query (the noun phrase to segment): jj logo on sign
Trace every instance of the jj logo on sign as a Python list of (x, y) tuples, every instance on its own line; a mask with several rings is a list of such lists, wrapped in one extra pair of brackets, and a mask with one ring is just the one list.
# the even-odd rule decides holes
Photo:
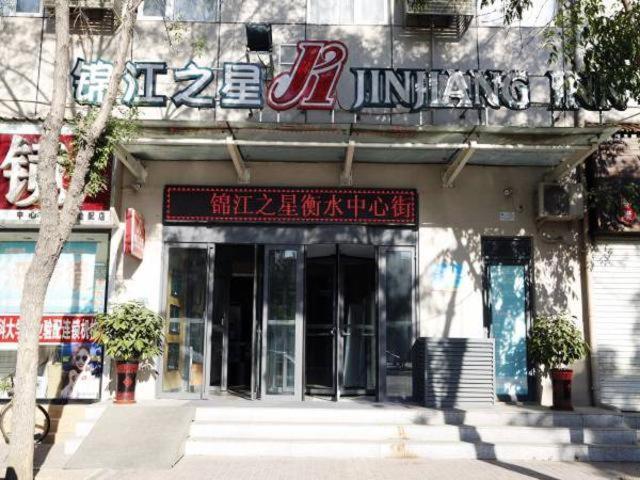
[(297, 56), (291, 69), (275, 77), (268, 88), (267, 97), (267, 103), (273, 110), (282, 111), (296, 107), (302, 110), (332, 110), (336, 101), (335, 90), (348, 57), (348, 50), (342, 42), (336, 41), (302, 41), (297, 44)]

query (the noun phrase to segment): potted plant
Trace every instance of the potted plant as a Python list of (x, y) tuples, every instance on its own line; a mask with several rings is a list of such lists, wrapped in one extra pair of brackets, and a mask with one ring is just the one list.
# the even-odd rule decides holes
[(571, 398), (571, 388), (573, 372), (569, 367), (572, 363), (585, 357), (588, 351), (588, 347), (574, 321), (567, 313), (554, 314), (556, 315), (539, 316), (534, 320), (529, 347), (529, 352), (531, 360), (540, 370), (543, 376), (551, 376), (553, 391), (553, 409), (560, 410), (573, 410)]
[(97, 315), (93, 331), (93, 337), (96, 343), (102, 344), (106, 354), (115, 359), (117, 379), (115, 403), (135, 403), (135, 395), (136, 377), (140, 362), (147, 362), (151, 360), (162, 352), (163, 334), (163, 327), (164, 321), (162, 317), (149, 309), (140, 302), (132, 301), (113, 306), (111, 312)]

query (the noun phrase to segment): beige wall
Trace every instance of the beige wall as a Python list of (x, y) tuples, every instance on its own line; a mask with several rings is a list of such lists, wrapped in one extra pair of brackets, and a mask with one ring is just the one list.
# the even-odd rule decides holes
[[(538, 231), (534, 219), (534, 190), (545, 170), (533, 168), (466, 167), (457, 180), (455, 188), (443, 189), (441, 185), (442, 166), (355, 164), (354, 169), (354, 186), (417, 188), (419, 195), (419, 306), (420, 336), (483, 337), (483, 316), (480, 239), (482, 235), (532, 235), (535, 249), (535, 295), (534, 306), (537, 312), (567, 310), (581, 319), (579, 267), (576, 252), (574, 224), (569, 223)], [(235, 185), (237, 178), (230, 162), (148, 162), (149, 179), (140, 192), (127, 187), (133, 180), (125, 173), (122, 208), (131, 207), (138, 209), (145, 217), (147, 237), (143, 262), (126, 257), (119, 257), (112, 301), (127, 298), (142, 298), (153, 307), (161, 309), (162, 241), (162, 192), (165, 184)], [(253, 185), (324, 186), (338, 184), (340, 166), (336, 164), (255, 163), (250, 165)], [(444, 261), (453, 261), (462, 265), (463, 275), (458, 289), (448, 282), (433, 283), (433, 268)], [(576, 404), (589, 404), (587, 380), (583, 364), (576, 366), (577, 379), (573, 389)], [(516, 211), (516, 222), (500, 222), (500, 211)], [(141, 386), (147, 395), (153, 396), (153, 382)], [(513, 198), (504, 198), (504, 187), (513, 187)], [(549, 403), (549, 389), (545, 388), (545, 403)]]

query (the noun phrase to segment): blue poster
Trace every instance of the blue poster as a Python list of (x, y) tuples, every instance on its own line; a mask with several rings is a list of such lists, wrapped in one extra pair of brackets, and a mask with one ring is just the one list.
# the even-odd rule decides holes
[[(45, 301), (44, 311), (49, 314), (60, 313), (71, 314), (94, 313), (94, 308), (97, 242), (68, 242), (64, 248), (52, 277)], [(0, 302), (2, 314), (18, 314), (25, 276), (35, 251), (35, 242), (29, 241), (17, 241), (15, 242), (0, 242)]]

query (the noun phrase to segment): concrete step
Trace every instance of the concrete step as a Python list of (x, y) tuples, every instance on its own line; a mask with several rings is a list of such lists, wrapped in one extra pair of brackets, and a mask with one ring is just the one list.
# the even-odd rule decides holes
[(535, 411), (516, 411), (496, 409), (479, 410), (432, 410), (420, 408), (385, 408), (375, 409), (299, 407), (295, 408), (279, 407), (208, 407), (196, 409), (195, 422), (202, 422), (281, 423), (347, 423), (351, 424), (434, 425), (503, 426), (561, 427), (586, 428), (617, 428), (624, 426), (623, 415), (616, 413), (594, 413)]
[(449, 442), (445, 441), (420, 442), (411, 440), (407, 441), (320, 440), (232, 439), (189, 439), (185, 446), (185, 455), (289, 457), (360, 458), (403, 458), (448, 459), (516, 460), (583, 461), (640, 461), (640, 447), (628, 445), (605, 446), (601, 445), (559, 444), (546, 445), (525, 443), (469, 443), (458, 441)]
[(190, 439), (237, 439), (316, 440), (365, 440), (378, 441), (406, 439), (421, 441), (504, 442), (521, 442), (525, 439), (528, 444), (583, 444), (636, 445), (636, 431), (626, 428), (614, 428), (594, 429), (555, 427), (481, 426), (425, 425), (398, 425), (384, 424), (378, 425), (321, 423), (323, 424), (279, 423), (195, 422), (190, 426)]
[(84, 411), (84, 415), (73, 423), (73, 431), (64, 437), (64, 455), (73, 455), (89, 433), (97, 421), (106, 409), (106, 405), (93, 405), (85, 407)]

